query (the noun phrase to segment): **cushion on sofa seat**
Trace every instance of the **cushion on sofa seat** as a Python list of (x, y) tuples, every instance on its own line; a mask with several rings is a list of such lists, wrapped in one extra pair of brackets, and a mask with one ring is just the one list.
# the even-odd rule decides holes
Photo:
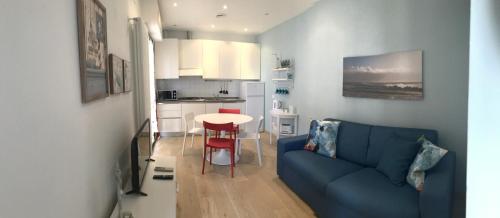
[(408, 140), (395, 136), (387, 141), (387, 145), (377, 166), (376, 169), (380, 172), (387, 176), (393, 184), (400, 186), (404, 185), (406, 182), (406, 177), (408, 174), (409, 169), (421, 147), (421, 143), (413, 140)]
[(337, 149), (336, 154), (338, 158), (344, 159), (358, 164), (365, 165), (366, 163), (366, 157), (369, 141), (371, 126), (363, 124), (342, 121), (340, 125), (338, 132), (337, 141)]
[(419, 201), (418, 192), (412, 187), (407, 184), (403, 186), (396, 186), (385, 176), (373, 168), (365, 168), (358, 171), (342, 177), (328, 184), (326, 192), (327, 198), (334, 204), (339, 204), (354, 211), (356, 211), (366, 217), (379, 218), (419, 218)]
[(387, 141), (396, 135), (397, 136), (408, 140), (412, 140), (416, 141), (423, 135), (432, 142), (436, 144), (438, 140), (438, 135), (436, 131), (432, 130), (421, 129), (405, 128), (389, 127), (377, 126), (373, 126), (371, 129), (369, 139), (369, 144), (367, 152), (366, 161), (367, 165), (371, 167), (376, 167), (383, 153), (384, 149), (387, 145)]
[(294, 170), (298, 174), (302, 176), (311, 182), (312, 188), (318, 188), (321, 192), (325, 190), (327, 185), (332, 181), (350, 173), (360, 170), (362, 167), (344, 160), (338, 159), (334, 159), (316, 154), (305, 150), (294, 151), (286, 152), (283, 159), (285, 165)]

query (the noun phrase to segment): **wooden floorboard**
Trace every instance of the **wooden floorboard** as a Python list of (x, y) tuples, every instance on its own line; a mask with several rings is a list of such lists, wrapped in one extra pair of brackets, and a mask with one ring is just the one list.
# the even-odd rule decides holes
[(177, 197), (177, 217), (188, 218), (202, 217), (207, 218), (233, 217), (240, 218), (250, 218), (257, 217), (261, 218), (290, 217), (316, 217), (308, 205), (304, 202), (281, 181), (276, 174), (276, 145), (270, 145), (268, 135), (262, 133), (263, 159), (263, 166), (259, 168), (256, 153), (255, 142), (250, 140), (243, 141), (243, 149), (241, 159), (236, 165), (233, 178), (230, 177), (230, 170), (228, 166), (219, 166), (206, 164), (205, 175), (201, 175), (202, 155), (201, 137), (195, 137), (194, 147), (190, 148), (190, 141), (188, 139), (184, 156), (181, 155), (183, 137), (162, 137), (154, 151), (177, 157), (177, 179), (179, 186), (179, 191)]

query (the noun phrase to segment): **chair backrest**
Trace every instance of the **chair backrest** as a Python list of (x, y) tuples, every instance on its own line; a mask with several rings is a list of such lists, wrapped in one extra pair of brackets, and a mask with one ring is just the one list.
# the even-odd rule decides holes
[(204, 121), (203, 124), (204, 128), (208, 130), (219, 131), (228, 131), (226, 132), (234, 131), (234, 127), (233, 122), (221, 124), (217, 124), (211, 123)]
[(257, 130), (256, 128), (256, 133), (259, 133), (262, 128), (264, 124), (264, 117), (261, 115), (259, 118), (258, 122), (256, 126)]
[(204, 121), (203, 124), (204, 129), (205, 133), (205, 141), (208, 134), (208, 130), (214, 131), (216, 132), (215, 137), (219, 139), (220, 133), (222, 131), (229, 133), (231, 139), (233, 139), (233, 135), (234, 133), (234, 138), (236, 138), (236, 130), (234, 127), (233, 122), (222, 124), (215, 124)]
[(240, 112), (241, 114), (240, 109), (230, 108), (219, 108), (219, 111), (217, 112), (222, 113), (227, 113), (236, 114), (240, 114)]
[(191, 128), (194, 128), (194, 118), (195, 116), (193, 112), (189, 112), (191, 113), (186, 113), (183, 118), (184, 123), (186, 131), (187, 130), (189, 129), (189, 125), (192, 125)]

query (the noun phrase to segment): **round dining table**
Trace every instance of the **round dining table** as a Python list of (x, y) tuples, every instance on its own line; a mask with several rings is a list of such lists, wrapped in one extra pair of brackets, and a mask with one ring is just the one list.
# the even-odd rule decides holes
[[(220, 113), (212, 113), (208, 114), (202, 114), (195, 116), (194, 121), (203, 125), (203, 121), (215, 124), (219, 124), (232, 123), (236, 125), (241, 125), (252, 121), (253, 117), (246, 115), (242, 114)], [(228, 149), (219, 149), (212, 153), (212, 164), (221, 165), (230, 165), (231, 161), (230, 160), (230, 155)], [(238, 162), (239, 158), (238, 152), (236, 152), (239, 149), (235, 149), (235, 158), (235, 162)], [(207, 161), (209, 157), (207, 154)]]

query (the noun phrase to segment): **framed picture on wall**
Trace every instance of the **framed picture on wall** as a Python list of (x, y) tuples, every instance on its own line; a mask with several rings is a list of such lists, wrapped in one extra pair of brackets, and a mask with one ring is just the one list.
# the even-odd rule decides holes
[(123, 81), (124, 87), (124, 92), (130, 92), (132, 89), (132, 75), (131, 62), (129, 61), (123, 60), (123, 77), (124, 83)]
[(123, 60), (117, 56), (110, 53), (109, 58), (109, 72), (110, 78), (109, 76), (110, 86), (110, 90), (111, 94), (118, 94), (124, 92), (124, 79), (123, 64)]
[(422, 62), (423, 54), (421, 50), (397, 52), (378, 55), (350, 57), (345, 57), (343, 61), (343, 96), (348, 97), (374, 98), (387, 99), (410, 100), (422, 100), (424, 96), (423, 93), (423, 64)]
[(79, 49), (80, 74), (81, 80), (82, 103), (86, 103), (109, 96), (108, 95), (108, 81), (107, 62), (108, 54), (107, 31), (106, 10), (102, 3), (97, 0), (77, 0), (77, 15), (78, 27)]

